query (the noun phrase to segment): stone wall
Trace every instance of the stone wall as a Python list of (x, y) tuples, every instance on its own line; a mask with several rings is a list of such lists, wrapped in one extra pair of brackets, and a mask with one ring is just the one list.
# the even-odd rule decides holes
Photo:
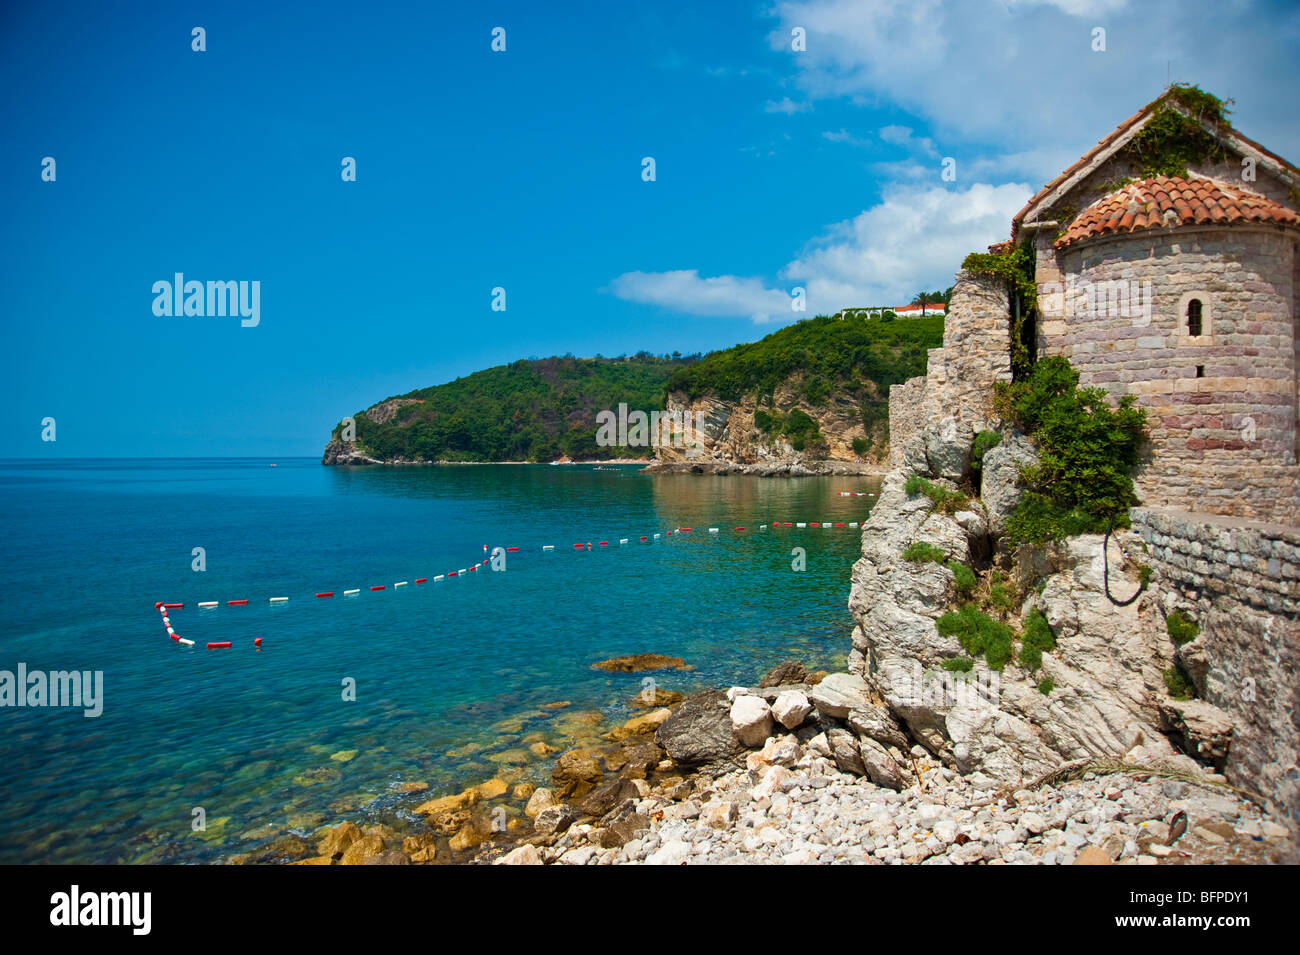
[(978, 432), (992, 424), (991, 387), (993, 382), (1010, 380), (1010, 324), (1007, 289), (1001, 279), (962, 271), (956, 274), (949, 310), (945, 320), (943, 348), (929, 350), (926, 376), (890, 388), (890, 465), (896, 467), (903, 463), (908, 439), (920, 437), (925, 428), (956, 424), (967, 433)]
[[(1137, 475), (1139, 491), (1147, 504), (1293, 523), (1300, 514), (1300, 470), (1297, 465), (1297, 357), (1295, 291), (1297, 268), (1294, 236), (1281, 232), (1237, 227), (1131, 234), (1088, 242), (1052, 257), (1046, 235), (1037, 239), (1040, 294), (1039, 354), (1064, 354), (1079, 372), (1082, 385), (1104, 387), (1115, 396), (1133, 394), (1150, 415), (1150, 463)], [(1203, 304), (1203, 335), (1188, 335), (1187, 304), (1194, 297)]]
[(1140, 559), (1154, 568), (1163, 611), (1183, 610), (1202, 628), (1194, 640), (1178, 649), (1178, 657), (1196, 685), (1198, 696), (1227, 713), (1234, 727), (1225, 770), (1233, 783), (1264, 795), (1289, 816), (1293, 827), (1300, 828), (1300, 770), (1295, 763), (1300, 752), (1300, 704), (1300, 626), (1296, 625), (1300, 602), (1300, 528), (1265, 525), (1244, 520), (1136, 507), (1132, 512), (1133, 526), (1150, 550)]

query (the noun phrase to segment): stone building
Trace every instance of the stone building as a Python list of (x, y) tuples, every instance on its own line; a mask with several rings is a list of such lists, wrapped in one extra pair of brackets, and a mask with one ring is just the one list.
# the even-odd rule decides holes
[[(1149, 412), (1150, 456), (1135, 477), (1144, 504), (1266, 521), (1300, 524), (1300, 489), (1298, 407), (1300, 289), (1300, 169), (1237, 132), (1226, 121), (1200, 118), (1172, 89), (1134, 115), (1035, 195), (1012, 221), (1012, 243), (1032, 243), (1039, 296), (1033, 342), (1039, 354), (1064, 354), (1079, 372), (1082, 385), (1101, 386), (1117, 396), (1130, 394)], [(1185, 175), (1143, 176), (1151, 161), (1141, 148), (1147, 124), (1169, 120), (1172, 111), (1199, 124), (1203, 157), (1186, 159)]]
[[(941, 348), (930, 351), (926, 376), (890, 388), (890, 464), (901, 472), (962, 479), (975, 432), (1003, 426), (990, 405), (994, 382), (1012, 379), (1015, 329), (1031, 357), (1064, 355), (1079, 372), (1082, 385), (1104, 388), (1117, 399), (1129, 394), (1147, 411), (1151, 440), (1134, 478), (1140, 502), (1129, 514), (1153, 583), (1136, 607), (1188, 613), (1201, 626), (1197, 638), (1176, 648), (1175, 659), (1194, 684), (1197, 700), (1173, 705), (1185, 714), (1200, 706), (1232, 731), (1225, 771), (1232, 780), (1274, 800), (1300, 832), (1300, 681), (1300, 422), (1300, 169), (1234, 130), (1201, 92), (1175, 86), (1126, 121), (1036, 194), (1012, 220), (1011, 239), (989, 251), (1030, 251), (1039, 305), (1017, 318), (1017, 301), (1002, 278), (958, 272)], [(894, 622), (874, 633), (868, 610), (857, 618), (861, 642), (879, 657)], [(1099, 536), (1072, 543), (1097, 549), (1090, 559), (1097, 568), (1105, 561)], [(878, 568), (865, 558), (854, 573), (865, 582)], [(1158, 686), (1147, 690), (1152, 705), (1171, 707)]]

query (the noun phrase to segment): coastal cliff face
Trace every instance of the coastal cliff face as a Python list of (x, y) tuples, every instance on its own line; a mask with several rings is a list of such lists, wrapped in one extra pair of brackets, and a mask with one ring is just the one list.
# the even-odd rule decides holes
[[(698, 447), (679, 447), (674, 443), (656, 448), (654, 470), (694, 470), (716, 472), (815, 474), (820, 473), (878, 473), (883, 471), (888, 454), (888, 427), (886, 421), (868, 430), (864, 423), (859, 402), (846, 394), (830, 395), (824, 404), (813, 405), (800, 397), (802, 389), (794, 382), (775, 389), (772, 405), (760, 405), (756, 395), (749, 395), (738, 401), (728, 401), (708, 394), (690, 401), (684, 392), (668, 393), (666, 412), (696, 414)], [(801, 441), (763, 429), (756, 422), (756, 415), (773, 408), (781, 409), (779, 413), (803, 412), (816, 426), (816, 436)], [(855, 440), (867, 446), (861, 455), (854, 448)]]

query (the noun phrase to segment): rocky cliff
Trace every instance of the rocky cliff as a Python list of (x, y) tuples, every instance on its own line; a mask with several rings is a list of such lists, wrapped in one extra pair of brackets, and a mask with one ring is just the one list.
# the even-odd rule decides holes
[[(883, 420), (868, 430), (858, 401), (844, 393), (829, 396), (822, 405), (804, 401), (799, 383), (787, 383), (774, 390), (772, 404), (760, 406), (756, 394), (732, 402), (709, 394), (691, 400), (684, 391), (669, 392), (666, 403), (667, 412), (695, 415), (692, 420), (699, 422), (695, 447), (680, 446), (671, 443), (655, 449), (656, 462), (651, 470), (690, 470), (714, 473), (734, 472), (764, 474), (882, 473), (888, 454), (888, 426)], [(775, 407), (785, 416), (796, 410), (810, 418), (816, 430), (802, 440), (761, 428), (756, 421), (756, 414)], [(863, 453), (854, 449), (856, 439)]]

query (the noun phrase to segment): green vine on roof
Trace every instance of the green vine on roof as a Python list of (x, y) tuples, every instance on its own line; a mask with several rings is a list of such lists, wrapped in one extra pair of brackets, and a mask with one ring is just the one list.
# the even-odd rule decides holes
[(1142, 178), (1153, 178), (1158, 176), (1187, 177), (1189, 164), (1216, 163), (1225, 161), (1227, 154), (1218, 136), (1206, 130), (1204, 126), (1230, 128), (1227, 117), (1231, 100), (1222, 100), (1192, 84), (1174, 84), (1148, 121), (1125, 148)]

